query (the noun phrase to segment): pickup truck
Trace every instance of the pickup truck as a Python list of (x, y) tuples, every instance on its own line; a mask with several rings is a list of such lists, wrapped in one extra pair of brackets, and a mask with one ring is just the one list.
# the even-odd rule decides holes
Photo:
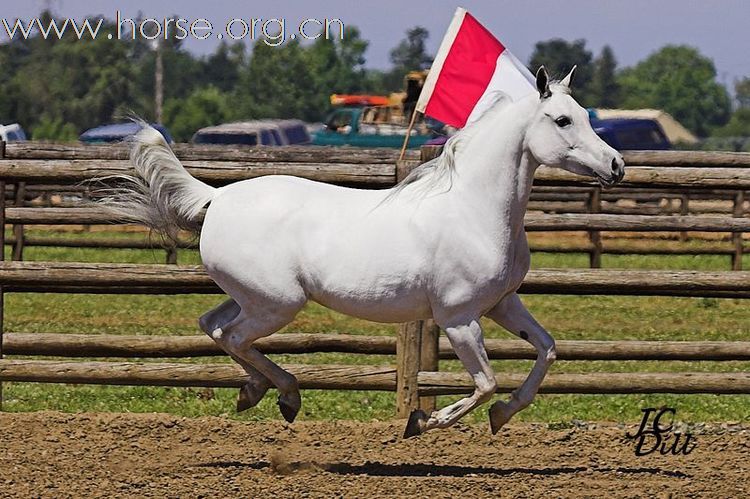
[[(406, 125), (387, 122), (373, 122), (363, 119), (366, 113), (374, 108), (360, 107), (343, 107), (334, 110), (327, 118), (323, 128), (313, 133), (313, 145), (347, 145), (361, 147), (385, 147), (400, 148), (403, 143), (407, 129)], [(432, 133), (425, 130), (423, 125), (412, 130), (408, 145), (409, 148), (417, 148), (424, 144), (433, 137)]]

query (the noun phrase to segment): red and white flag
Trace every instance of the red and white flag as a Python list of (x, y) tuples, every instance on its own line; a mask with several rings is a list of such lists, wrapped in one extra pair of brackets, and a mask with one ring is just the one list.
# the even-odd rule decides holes
[(447, 124), (460, 128), (471, 122), (483, 113), (494, 101), (498, 92), (503, 92), (514, 100), (536, 91), (534, 76), (513, 54), (470, 14), (464, 8), (457, 8), (450, 25), (443, 39), (417, 102), (416, 110)]

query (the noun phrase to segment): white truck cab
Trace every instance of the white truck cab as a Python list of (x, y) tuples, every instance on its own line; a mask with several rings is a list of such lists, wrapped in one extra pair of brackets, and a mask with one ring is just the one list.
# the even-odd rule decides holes
[(0, 125), (0, 141), (6, 142), (23, 141), (27, 140), (26, 135), (22, 127), (17, 123), (6, 125)]

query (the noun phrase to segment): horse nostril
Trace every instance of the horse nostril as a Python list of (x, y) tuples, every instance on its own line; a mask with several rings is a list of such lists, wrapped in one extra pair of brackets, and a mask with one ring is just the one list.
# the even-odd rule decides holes
[(624, 175), (624, 161), (616, 157), (612, 159), (611, 166), (612, 172), (614, 176), (621, 179)]

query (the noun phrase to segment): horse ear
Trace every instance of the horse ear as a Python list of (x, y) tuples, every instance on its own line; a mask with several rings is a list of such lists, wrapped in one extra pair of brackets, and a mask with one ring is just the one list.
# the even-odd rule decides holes
[(536, 86), (541, 98), (543, 99), (552, 95), (549, 88), (549, 79), (548, 74), (543, 64), (539, 68), (536, 74)]
[(575, 74), (578, 65), (574, 65), (569, 73), (561, 82), (561, 84), (569, 88)]

